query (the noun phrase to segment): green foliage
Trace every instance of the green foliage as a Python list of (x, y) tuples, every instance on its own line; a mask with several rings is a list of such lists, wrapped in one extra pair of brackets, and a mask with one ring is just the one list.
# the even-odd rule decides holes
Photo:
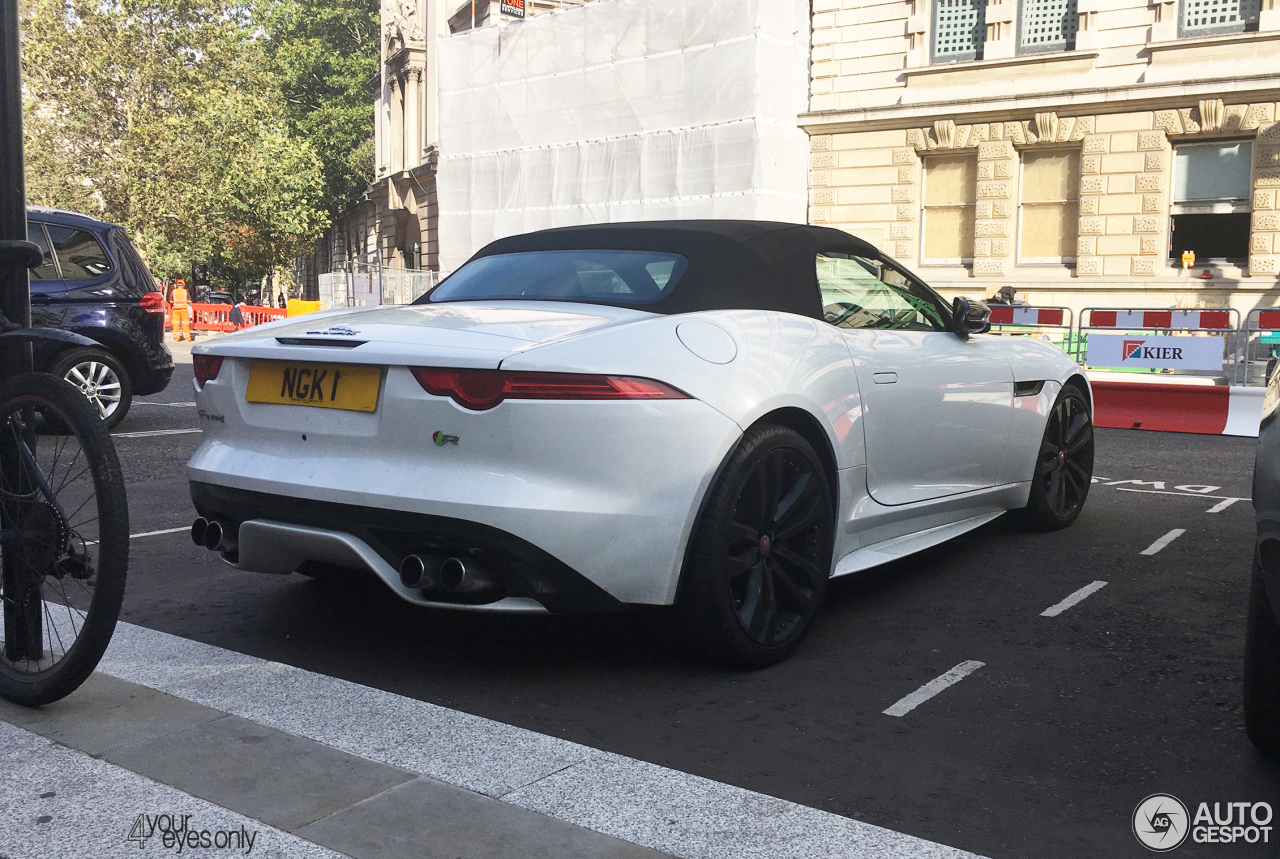
[(213, 260), (218, 269), (242, 279), (258, 277), (286, 261), (327, 227), (324, 165), (309, 141), (291, 132), (285, 102), (276, 86), (271, 63), (245, 8), (206, 0), (24, 0), (23, 43), (28, 202), (80, 210), (125, 225), (155, 274), (170, 277), (187, 272), (192, 260)]
[(379, 0), (264, 0), (253, 14), (265, 32), (263, 47), (270, 57), (272, 71), (285, 103), (285, 117), (292, 134), (310, 142), (323, 163), (326, 207), (334, 215), (345, 209), (372, 179), (373, 93), (370, 87), (379, 74)]

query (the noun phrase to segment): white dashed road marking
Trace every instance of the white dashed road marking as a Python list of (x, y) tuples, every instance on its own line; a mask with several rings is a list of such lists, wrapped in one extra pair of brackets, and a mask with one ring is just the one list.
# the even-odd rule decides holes
[(1041, 613), (1041, 617), (1055, 617), (1082, 601), (1108, 584), (1104, 581), (1094, 581), (1094, 582), (1074, 592), (1058, 603), (1050, 607)]
[(1181, 535), (1185, 533), (1185, 529), (1173, 529), (1157, 540), (1139, 554), (1149, 556), (1154, 555), (1166, 547)]
[(172, 435), (182, 434), (199, 433), (203, 431), (198, 428), (189, 428), (185, 429), (173, 429), (146, 431), (116, 433), (112, 434), (112, 438), (137, 438)]
[(967, 661), (961, 663), (903, 698), (887, 709), (883, 713), (890, 716), (899, 717), (904, 716), (922, 703), (933, 697), (985, 665), (981, 661)]
[(130, 535), (131, 539), (172, 534), (182, 532), (188, 532), (191, 530), (190, 526), (183, 526), (174, 528), (139, 533)]
[[(182, 526), (182, 527), (131, 534), (130, 539), (172, 534), (182, 532), (190, 532), (190, 526)], [(89, 541), (84, 545), (96, 545), (98, 541)]]
[(1210, 513), (1217, 513), (1221, 512), (1229, 507), (1233, 504), (1239, 501), (1249, 501), (1252, 499), (1246, 498), (1239, 498), (1232, 497), (1223, 499), (1219, 504), (1212, 507), (1205, 512)]

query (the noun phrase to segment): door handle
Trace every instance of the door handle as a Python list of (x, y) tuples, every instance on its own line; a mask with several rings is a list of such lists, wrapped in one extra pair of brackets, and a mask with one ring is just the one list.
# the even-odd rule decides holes
[(885, 372), (883, 373), (875, 373), (873, 376), (874, 383), (878, 385), (893, 384), (897, 383), (897, 374), (893, 372)]

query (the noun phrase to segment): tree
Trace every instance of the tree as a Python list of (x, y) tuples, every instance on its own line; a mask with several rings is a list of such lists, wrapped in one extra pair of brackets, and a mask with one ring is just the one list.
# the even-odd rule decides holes
[(331, 214), (338, 215), (372, 180), (371, 146), (374, 129), (373, 93), (370, 88), (379, 73), (380, 6), (378, 0), (266, 0), (254, 15), (265, 31), (264, 48), (270, 57), (276, 82), (285, 102), (285, 116), (291, 133), (310, 142), (323, 163), (326, 207)]
[(245, 8), (210, 0), (29, 0), (24, 7), (23, 47), (28, 198), (32, 203), (79, 209), (125, 225), (155, 274), (169, 277), (185, 272), (193, 259), (217, 259), (245, 276), (260, 276), (290, 258), (325, 229), (323, 165), (309, 142), (290, 134), (268, 59)]

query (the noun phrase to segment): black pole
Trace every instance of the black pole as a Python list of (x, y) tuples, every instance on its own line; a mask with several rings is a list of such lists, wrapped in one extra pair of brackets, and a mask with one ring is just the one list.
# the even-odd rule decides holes
[[(25, 195), (19, 20), (18, 0), (0, 0), (0, 242), (25, 242), (27, 238)], [(27, 259), (20, 251), (0, 255), (0, 312), (13, 324), (28, 328), (31, 320)], [(25, 344), (0, 349), (0, 377), (5, 378), (30, 370), (30, 350)]]
[[(0, 0), (0, 311), (12, 325), (25, 328), (31, 324), (28, 266), (40, 264), (40, 251), (27, 242), (20, 63), (19, 16), (17, 0)], [(39, 660), (43, 654), (40, 581), (30, 575), (13, 552), (5, 551), (0, 566), (0, 588), (3, 592), (4, 656), (10, 661)], [(0, 379), (6, 379), (31, 370), (31, 349), (22, 338), (7, 338), (0, 342)], [(0, 471), (21, 486), (25, 470), (18, 464), (17, 439), (4, 438), (0, 444)], [(8, 504), (0, 512), (0, 529), (22, 527)]]

